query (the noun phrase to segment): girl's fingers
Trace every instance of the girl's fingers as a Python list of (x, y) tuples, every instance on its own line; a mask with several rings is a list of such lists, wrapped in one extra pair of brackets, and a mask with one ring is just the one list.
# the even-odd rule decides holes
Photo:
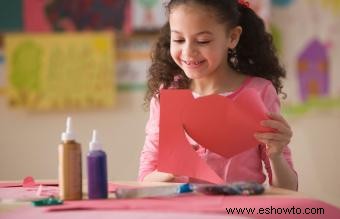
[(293, 134), (291, 129), (288, 123), (287, 122), (280, 114), (276, 113), (268, 113), (268, 114), (270, 118), (271, 119), (262, 121), (261, 124), (262, 126), (274, 129), (277, 132), (256, 133), (254, 135), (255, 138), (260, 142), (273, 147), (278, 148), (283, 148), (283, 146), (288, 145), (290, 141)]
[(279, 145), (280, 147), (280, 148), (284, 146), (289, 144), (289, 140), (284, 141), (280, 140), (271, 139), (261, 138), (257, 138), (258, 141), (268, 146), (275, 145)]
[(257, 138), (257, 139), (259, 142), (264, 144), (267, 145), (269, 144), (269, 140), (267, 139), (261, 139)]
[(268, 114), (271, 119), (278, 121), (280, 121), (288, 127), (290, 127), (290, 125), (288, 123), (281, 114), (276, 113), (272, 112), (269, 112)]
[(258, 141), (264, 144), (270, 145), (273, 144), (284, 146), (288, 145), (290, 141), (289, 139), (280, 139), (264, 138), (256, 138)]
[(279, 133), (288, 135), (288, 136), (292, 137), (292, 132), (289, 126), (287, 127), (286, 125), (279, 121), (273, 120), (264, 120), (266, 121), (262, 121), (261, 124), (262, 126), (271, 128), (276, 129)]
[(275, 141), (285, 141), (289, 139), (289, 137), (278, 133), (256, 133), (254, 136), (258, 139), (277, 140)]

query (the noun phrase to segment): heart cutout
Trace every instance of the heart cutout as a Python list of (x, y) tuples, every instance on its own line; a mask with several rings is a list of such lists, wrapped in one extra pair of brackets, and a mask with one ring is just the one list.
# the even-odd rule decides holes
[(24, 178), (22, 182), (22, 187), (33, 187), (37, 185), (33, 177), (32, 176), (28, 176)]
[(191, 99), (181, 113), (181, 119), (183, 127), (190, 137), (196, 141), (196, 142), (209, 150), (228, 158), (257, 146), (259, 143), (253, 136), (255, 132), (264, 132), (270, 130), (261, 126), (260, 121), (268, 119), (266, 108), (256, 91), (252, 89), (245, 89), (234, 99), (233, 99), (219, 95), (213, 95), (202, 97), (195, 99)]

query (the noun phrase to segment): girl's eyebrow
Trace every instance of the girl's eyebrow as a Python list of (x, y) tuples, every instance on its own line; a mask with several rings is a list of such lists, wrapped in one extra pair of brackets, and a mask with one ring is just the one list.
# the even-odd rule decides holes
[[(196, 35), (203, 35), (204, 34), (213, 35), (212, 32), (208, 31), (202, 31), (195, 34)], [(181, 34), (181, 32), (176, 30), (173, 30), (170, 32), (174, 33)]]

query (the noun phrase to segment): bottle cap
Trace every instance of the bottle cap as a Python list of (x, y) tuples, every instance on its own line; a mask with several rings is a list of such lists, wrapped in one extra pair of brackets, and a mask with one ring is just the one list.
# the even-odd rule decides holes
[(67, 117), (66, 126), (66, 131), (62, 133), (61, 137), (62, 141), (66, 141), (75, 140), (75, 136), (73, 130), (72, 122), (72, 118), (71, 117)]
[(92, 151), (97, 151), (102, 149), (101, 144), (98, 140), (97, 135), (97, 130), (93, 130), (92, 137), (92, 139), (90, 143), (89, 144), (89, 150)]

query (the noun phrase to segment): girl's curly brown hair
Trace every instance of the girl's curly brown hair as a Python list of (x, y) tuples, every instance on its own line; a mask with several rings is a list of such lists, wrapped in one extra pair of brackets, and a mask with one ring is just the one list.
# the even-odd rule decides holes
[[(281, 78), (284, 78), (286, 74), (285, 69), (280, 65), (273, 43), (272, 36), (266, 30), (263, 20), (250, 8), (243, 4), (239, 4), (237, 0), (170, 0), (166, 7), (168, 14), (170, 14), (172, 9), (181, 4), (197, 4), (208, 7), (214, 11), (219, 22), (226, 24), (226, 28), (232, 28), (237, 26), (241, 26), (243, 30), (238, 44), (236, 50), (238, 61), (237, 67), (231, 64), (230, 59), (228, 61), (230, 67), (239, 72), (246, 75), (261, 77), (266, 79), (272, 82), (278, 94), (282, 92), (282, 85)], [(153, 48), (151, 57), (152, 63), (149, 69), (148, 80), (147, 84), (148, 88), (145, 98), (145, 105), (148, 106), (152, 97), (157, 97), (161, 86), (165, 89), (171, 86), (182, 89), (187, 89), (190, 83), (190, 79), (185, 74), (182, 70), (173, 60), (170, 54), (170, 26), (167, 22), (161, 30), (158, 40)], [(177, 76), (178, 80), (174, 81)]]

